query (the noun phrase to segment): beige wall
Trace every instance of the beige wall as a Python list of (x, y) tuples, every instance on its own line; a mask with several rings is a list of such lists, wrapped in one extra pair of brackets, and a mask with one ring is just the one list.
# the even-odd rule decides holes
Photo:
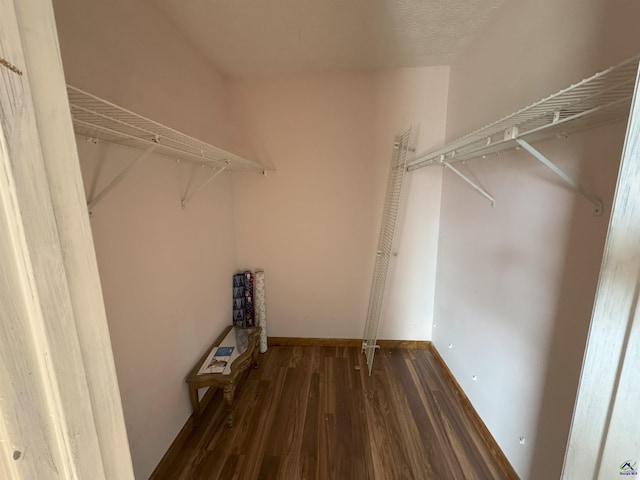
[[(398, 256), (392, 259), (392, 279), (385, 314), (381, 321), (378, 337), (382, 339), (417, 340), (430, 340), (433, 319), (442, 175), (442, 170), (435, 168), (411, 172), (406, 175), (406, 205), (400, 216), (396, 233)], [(381, 72), (374, 77), (378, 97), (375, 140), (379, 162), (383, 166), (378, 173), (386, 182), (390, 153), (389, 147), (395, 134), (405, 126), (411, 125), (417, 137), (416, 152), (428, 151), (440, 145), (444, 140), (449, 76), (449, 67), (403, 69)], [(382, 203), (384, 190), (380, 190), (373, 237), (376, 241), (380, 227)]]
[[(231, 320), (231, 294), (230, 279), (236, 268), (230, 179), (228, 175), (220, 176), (194, 197), (185, 210), (179, 206), (190, 172), (190, 167), (159, 156), (151, 156), (95, 207), (91, 222), (116, 366), (136, 477), (147, 478), (190, 415), (191, 410), (184, 378), (197, 359)], [(79, 154), (87, 191), (98, 174), (98, 190), (139, 152), (115, 146), (96, 145), (79, 140)], [(206, 172), (196, 168), (196, 181), (202, 181)]]
[[(464, 168), (496, 197), (496, 208), (448, 172), (444, 174), (434, 342), (522, 479), (546, 480), (559, 477), (567, 438), (596, 285), (625, 126), (620, 124), (577, 135), (567, 140), (555, 140), (535, 145), (547, 156), (605, 200), (607, 214), (593, 218), (590, 204), (564, 187), (550, 172), (522, 151), (471, 162)], [(452, 139), (497, 119), (638, 52), (638, 31), (632, 24), (640, 12), (636, 1), (565, 1), (508, 2), (451, 70), (447, 134)]]
[(376, 198), (375, 172), (370, 167), (375, 150), (370, 141), (373, 131), (372, 119), (376, 111), (373, 101), (373, 87), (367, 76), (339, 76), (302, 79), (282, 78), (236, 81), (232, 87), (233, 107), (242, 123), (240, 127), (260, 160), (272, 162), (278, 170), (264, 178), (234, 178), (234, 202), (236, 222), (238, 260), (241, 267), (258, 266), (266, 268), (269, 334), (275, 336), (357, 338), (361, 333), (367, 298), (366, 282), (371, 270), (373, 208), (369, 207)]
[(214, 68), (156, 8), (144, 0), (53, 0), (67, 83), (124, 106), (131, 110), (223, 148), (230, 148), (226, 117), (227, 108), (224, 81)]
[[(191, 413), (185, 377), (195, 361), (231, 320), (231, 276), (236, 270), (235, 244), (230, 175), (224, 174), (215, 179), (182, 210), (179, 206), (191, 174), (191, 166), (153, 155), (141, 164), (95, 208), (91, 221), (123, 405), (136, 476), (143, 480), (151, 473)], [(156, 10), (140, 0), (96, 1), (54, 0), (54, 4), (67, 82), (173, 127), (223, 147), (228, 139), (224, 80)], [(88, 198), (99, 191), (139, 152), (115, 146), (90, 144), (79, 138), (79, 154)], [(205, 179), (206, 171), (198, 168), (194, 173), (196, 183)]]
[[(380, 219), (394, 135), (413, 123), (419, 124), (421, 146), (431, 146), (443, 140), (448, 68), (423, 68), (369, 75), (334, 75), (238, 80), (232, 83), (232, 102), (238, 129), (251, 142), (247, 150), (261, 161), (275, 165), (277, 171), (266, 178), (243, 177), (234, 179), (234, 201), (239, 265), (264, 267), (268, 277), (269, 334), (274, 336), (362, 338)], [(401, 250), (414, 258), (413, 264), (424, 266), (419, 285), (393, 292), (389, 315), (392, 321), (383, 322), (381, 331), (385, 338), (428, 339), (432, 306), (439, 199), (440, 171), (416, 174), (408, 214), (426, 220), (426, 227), (408, 221), (410, 231)], [(415, 273), (402, 262), (395, 273), (405, 282)], [(425, 249), (420, 253), (419, 243), (424, 243)]]

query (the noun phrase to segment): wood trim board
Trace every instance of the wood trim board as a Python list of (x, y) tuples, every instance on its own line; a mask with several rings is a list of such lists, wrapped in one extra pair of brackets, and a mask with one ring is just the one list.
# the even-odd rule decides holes
[[(312, 346), (331, 347), (354, 348), (360, 348), (362, 345), (362, 339), (319, 338), (283, 337), (268, 337), (268, 346)], [(423, 349), (427, 349), (430, 342), (426, 341), (410, 340), (378, 340), (376, 344), (383, 348)]]
[(474, 425), (495, 459), (501, 466), (508, 476), (506, 480), (519, 480), (519, 477), (506, 457), (487, 427), (473, 406), (462, 388), (441, 356), (432, 342), (429, 342), (429, 349), (451, 387), (455, 393), (468, 417)]
[[(194, 415), (191, 415), (174, 440), (150, 476), (148, 480), (157, 480), (167, 478), (169, 467), (176, 459), (180, 454), (180, 452), (188, 437), (195, 425)], [(201, 401), (201, 406), (203, 412), (210, 402), (212, 398), (218, 389), (211, 387), (206, 392)]]

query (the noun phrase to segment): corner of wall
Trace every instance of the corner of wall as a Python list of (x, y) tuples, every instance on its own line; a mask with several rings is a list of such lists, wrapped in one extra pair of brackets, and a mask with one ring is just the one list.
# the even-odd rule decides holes
[[(570, 423), (606, 229), (606, 218), (593, 218), (589, 204), (557, 185), (552, 175), (526, 154), (514, 151), (468, 162), (462, 168), (496, 197), (496, 207), (492, 209), (483, 199), (447, 171), (443, 174), (441, 224), (437, 271), (436, 320), (432, 340), (521, 478), (528, 480), (558, 479)], [(620, 28), (640, 13), (640, 7), (629, 2), (592, 0), (576, 3), (545, 0), (538, 2), (506, 2), (482, 34), (451, 68), (446, 139), (452, 140), (530, 104), (634, 54), (638, 43), (636, 29)], [(540, 148), (559, 162), (561, 168), (587, 183), (605, 200), (611, 200), (623, 134), (621, 125), (614, 125), (559, 141), (541, 142)], [(597, 162), (602, 156), (611, 162)]]

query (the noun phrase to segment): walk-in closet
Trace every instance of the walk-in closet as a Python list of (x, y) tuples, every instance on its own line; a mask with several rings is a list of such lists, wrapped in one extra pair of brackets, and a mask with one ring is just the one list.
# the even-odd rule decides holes
[(596, 480), (636, 474), (640, 464), (640, 442), (634, 372), (639, 353), (640, 189), (638, 66), (640, 58), (639, 3), (627, 0), (358, 1), (0, 0), (0, 253), (2, 257), (0, 351), (0, 477), (10, 479), (267, 479)]

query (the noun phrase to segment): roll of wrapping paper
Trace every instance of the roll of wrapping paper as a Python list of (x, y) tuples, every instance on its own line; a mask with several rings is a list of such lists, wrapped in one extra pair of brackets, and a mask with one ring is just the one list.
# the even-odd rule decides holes
[(255, 318), (258, 326), (261, 327), (260, 344), (260, 353), (265, 353), (267, 350), (267, 326), (265, 286), (265, 279), (264, 270), (256, 270), (255, 275), (255, 298), (254, 302)]
[(233, 326), (245, 327), (245, 297), (244, 274), (235, 274), (233, 277)]
[(254, 313), (254, 277), (251, 271), (244, 271), (244, 294), (245, 300), (244, 304), (245, 312), (245, 327), (253, 327), (256, 325)]

